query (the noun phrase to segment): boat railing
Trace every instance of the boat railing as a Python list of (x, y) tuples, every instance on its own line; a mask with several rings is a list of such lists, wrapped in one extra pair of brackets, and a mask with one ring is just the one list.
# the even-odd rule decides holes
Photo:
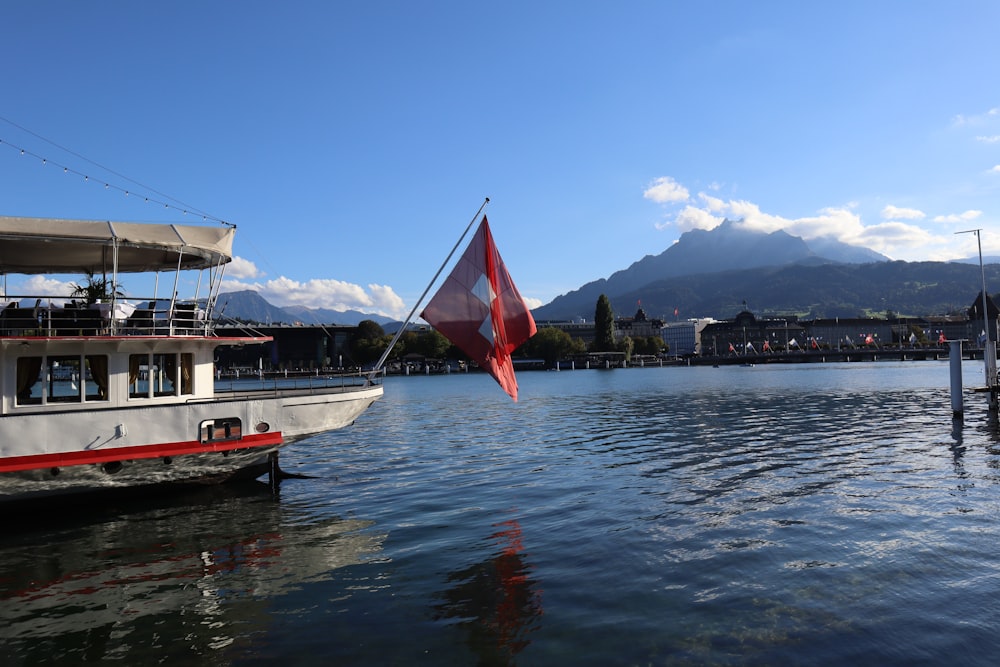
[(0, 337), (131, 336), (211, 336), (215, 327), (212, 318), (206, 313), (204, 300), (179, 300), (130, 298), (89, 303), (65, 296), (11, 295), (0, 299)]
[(259, 394), (263, 392), (277, 394), (296, 392), (307, 394), (312, 393), (326, 393), (332, 390), (348, 390), (379, 385), (382, 380), (381, 376), (373, 376), (363, 371), (316, 370), (316, 371), (296, 373), (290, 372), (267, 373), (263, 372), (249, 373), (217, 373), (215, 384), (215, 399), (224, 398), (228, 394), (239, 396), (248, 393)]

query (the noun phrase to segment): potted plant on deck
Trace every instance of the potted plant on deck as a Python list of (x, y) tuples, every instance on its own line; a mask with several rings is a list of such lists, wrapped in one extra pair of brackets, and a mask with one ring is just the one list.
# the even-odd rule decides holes
[(84, 284), (71, 283), (73, 290), (70, 297), (83, 299), (87, 305), (124, 298), (125, 294), (120, 285), (115, 285), (104, 275), (99, 276), (88, 270), (85, 275), (86, 279)]

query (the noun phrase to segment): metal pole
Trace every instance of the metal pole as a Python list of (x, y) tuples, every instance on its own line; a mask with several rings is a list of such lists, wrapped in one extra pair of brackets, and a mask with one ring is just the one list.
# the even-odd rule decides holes
[(982, 296), (984, 325), (987, 337), (985, 353), (986, 359), (986, 386), (991, 389), (997, 384), (996, 353), (996, 344), (990, 331), (987, 292), (981, 245), (981, 235), (979, 229), (976, 232), (982, 283)]
[(991, 390), (990, 407), (996, 408), (996, 393), (994, 389), (997, 383), (996, 350), (996, 344), (991, 335), (989, 323), (987, 290), (982, 256), (980, 228), (955, 233), (972, 233), (976, 234), (981, 273), (982, 287), (982, 312), (983, 322), (986, 338), (984, 352), (986, 388)]
[(951, 340), (946, 342), (948, 342), (949, 348), (951, 404), (954, 418), (961, 418), (964, 412), (962, 390), (962, 340)]

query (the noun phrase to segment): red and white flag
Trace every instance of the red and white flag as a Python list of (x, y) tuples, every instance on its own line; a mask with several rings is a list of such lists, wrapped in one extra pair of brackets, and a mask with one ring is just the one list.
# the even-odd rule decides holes
[(531, 314), (510, 277), (494, 243), (487, 220), (485, 216), (466, 250), (444, 283), (421, 314), (422, 318), (489, 372), (512, 399), (517, 402), (518, 388), (510, 355), (518, 347), (536, 333), (536, 326)]

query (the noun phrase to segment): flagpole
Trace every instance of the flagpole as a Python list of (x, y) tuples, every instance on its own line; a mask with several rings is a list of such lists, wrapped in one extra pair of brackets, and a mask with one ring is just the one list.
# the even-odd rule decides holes
[(483, 203), (472, 218), (460, 237), (423, 292), (392, 339), (390, 343), (369, 375), (372, 376), (380, 370), (394, 346), (402, 335), (420, 305), (445, 268), (471, 228), (490, 200), (487, 196)]
[(954, 234), (974, 233), (977, 238), (982, 284), (982, 303), (984, 328), (986, 335), (984, 358), (986, 381), (986, 388), (991, 391), (991, 397), (989, 403), (989, 408), (995, 410), (997, 406), (997, 395), (996, 391), (997, 381), (997, 366), (996, 343), (991, 335), (988, 317), (988, 299), (981, 245), (981, 229), (975, 229), (956, 232)]

